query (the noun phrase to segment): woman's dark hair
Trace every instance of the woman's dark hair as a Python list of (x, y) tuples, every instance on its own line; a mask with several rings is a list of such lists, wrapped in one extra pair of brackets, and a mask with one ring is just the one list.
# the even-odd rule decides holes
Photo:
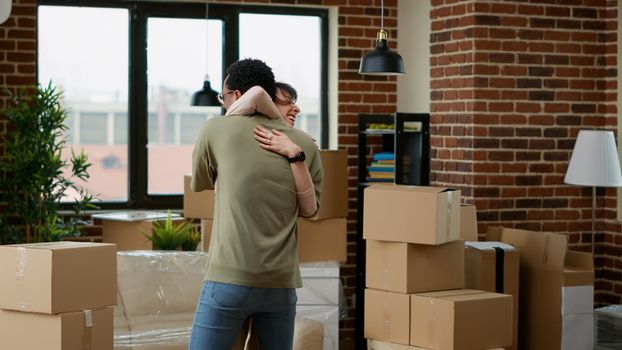
[(287, 94), (291, 99), (294, 104), (297, 100), (297, 92), (295, 88), (291, 85), (287, 83), (281, 82), (276, 82), (275, 84), (276, 88), (281, 90)]
[(257, 85), (263, 88), (273, 100), (275, 97), (275, 78), (271, 68), (262, 61), (257, 59), (252, 59), (248, 58), (236, 62), (232, 64), (226, 69), (227, 85), (230, 90), (238, 90), (243, 94), (249, 89), (254, 86)]

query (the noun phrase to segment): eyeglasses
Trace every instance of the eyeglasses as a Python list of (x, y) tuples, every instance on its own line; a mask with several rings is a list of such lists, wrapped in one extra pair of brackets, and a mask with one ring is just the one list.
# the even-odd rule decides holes
[(237, 91), (235, 90), (230, 90), (223, 93), (219, 93), (217, 96), (217, 100), (222, 104), (224, 103), (224, 96), (228, 94)]
[(291, 98), (290, 96), (285, 95), (285, 99), (283, 99), (275, 98), (274, 102), (281, 105), (288, 105), (295, 104), (296, 102), (296, 100)]

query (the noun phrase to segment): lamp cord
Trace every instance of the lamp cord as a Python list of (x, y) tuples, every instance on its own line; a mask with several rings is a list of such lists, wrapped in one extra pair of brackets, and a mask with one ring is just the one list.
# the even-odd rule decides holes
[(381, 0), (381, 30), (384, 30), (384, 0)]
[(210, 80), (209, 73), (209, 65), (208, 61), (209, 61), (208, 55), (209, 49), (209, 1), (206, 1), (206, 53), (206, 65), (205, 70), (206, 68), (205, 77), (204, 81), (208, 81)]

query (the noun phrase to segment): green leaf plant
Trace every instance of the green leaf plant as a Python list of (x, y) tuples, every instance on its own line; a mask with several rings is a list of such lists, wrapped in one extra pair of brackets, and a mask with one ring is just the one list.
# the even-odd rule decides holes
[[(8, 121), (7, 132), (0, 144), (4, 149), (4, 157), (0, 159), (0, 201), (7, 203), (7, 210), (0, 214), (0, 244), (56, 241), (71, 236), (79, 236), (84, 222), (78, 218), (82, 210), (98, 208), (93, 204), (94, 198), (72, 179), (76, 178), (86, 182), (89, 177), (88, 169), (91, 165), (85, 153), (76, 154), (72, 151), (70, 160), (63, 159), (62, 152), (65, 147), (64, 135), (67, 129), (65, 122), (69, 114), (61, 107), (62, 93), (50, 84), (46, 86), (38, 85), (32, 88), (19, 90), (16, 94), (7, 90), (9, 99), (7, 108), (2, 112)], [(67, 189), (79, 194), (72, 207), (74, 215), (66, 221), (59, 217), (59, 211), (63, 208), (61, 202)]]
[[(180, 248), (186, 247), (191, 248), (193, 243), (197, 236), (200, 242), (200, 236), (197, 232), (196, 227), (186, 220), (177, 220), (173, 221), (169, 209), (166, 219), (162, 221), (154, 221), (152, 227), (152, 232), (142, 232), (145, 237), (151, 241), (152, 241), (154, 249), (163, 250), (177, 250)], [(192, 250), (196, 250), (198, 242), (195, 243)]]

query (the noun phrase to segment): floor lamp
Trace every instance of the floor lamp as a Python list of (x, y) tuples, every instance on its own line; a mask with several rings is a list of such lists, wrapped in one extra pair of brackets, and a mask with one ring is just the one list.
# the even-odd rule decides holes
[(595, 254), (595, 217), (596, 195), (596, 187), (618, 187), (622, 186), (622, 178), (617, 150), (614, 135), (612, 131), (600, 130), (581, 130), (578, 134), (577, 138), (563, 183), (575, 185), (592, 187), (592, 253)]

